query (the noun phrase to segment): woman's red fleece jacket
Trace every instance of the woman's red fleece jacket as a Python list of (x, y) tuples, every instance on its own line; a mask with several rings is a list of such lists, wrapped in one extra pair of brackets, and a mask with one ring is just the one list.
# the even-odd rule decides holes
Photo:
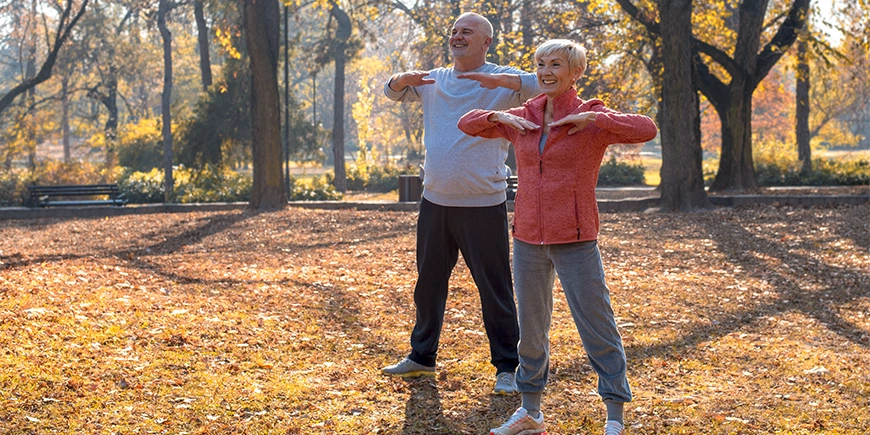
[[(596, 240), (599, 232), (599, 218), (595, 190), (600, 166), (607, 146), (616, 143), (638, 143), (652, 140), (657, 134), (655, 123), (647, 116), (622, 113), (609, 109), (598, 99), (582, 101), (572, 89), (555, 98), (553, 120), (557, 121), (570, 114), (596, 111), (596, 121), (580, 131), (567, 135), (573, 124), (568, 124), (550, 129), (543, 152), (538, 151), (543, 128), (521, 134), (513, 128), (499, 123), (493, 123), (487, 120), (492, 111), (475, 109), (465, 114), (458, 123), (459, 129), (472, 136), (508, 139), (514, 144), (518, 169), (518, 190), (516, 195), (512, 231), (516, 239), (533, 244), (560, 244)], [(518, 107), (506, 111), (542, 126), (547, 96), (542, 94)]]

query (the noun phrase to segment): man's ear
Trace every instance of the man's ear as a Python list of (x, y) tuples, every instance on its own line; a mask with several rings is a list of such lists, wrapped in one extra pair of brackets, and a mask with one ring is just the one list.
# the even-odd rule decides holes
[(485, 41), (485, 46), (488, 47), (490, 46), (492, 42), (492, 38), (491, 37), (487, 37)]

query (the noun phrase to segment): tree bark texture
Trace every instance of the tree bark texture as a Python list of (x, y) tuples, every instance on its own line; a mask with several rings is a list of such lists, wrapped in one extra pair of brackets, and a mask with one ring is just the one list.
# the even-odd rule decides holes
[(278, 0), (244, 0), (244, 25), (246, 42), (251, 64), (252, 86), (251, 106), (253, 146), (253, 185), (250, 203), (251, 207), (262, 211), (279, 209), (285, 206), (287, 201), (284, 189), (281, 169), (282, 157), (280, 127), (280, 95), (278, 87), (278, 67), (280, 24), (280, 12)]
[(796, 75), (796, 135), (798, 158), (801, 165), (801, 172), (808, 175), (812, 170), (810, 141), (811, 135), (809, 124), (810, 108), (809, 104), (810, 82), (810, 71), (807, 54), (808, 46), (808, 33), (806, 25), (801, 32), (801, 36), (798, 42), (797, 59), (798, 61)]
[(172, 46), (172, 36), (166, 24), (166, 15), (170, 7), (169, 0), (160, 0), (158, 8), (158, 27), (162, 38), (164, 65), (164, 79), (161, 103), (162, 121), (163, 151), (164, 179), (164, 202), (168, 203), (172, 201), (174, 187), (173, 170), (171, 115), (171, 97), (173, 81), (172, 76), (172, 58), (171, 54)]
[[(37, 39), (36, 32), (32, 32), (26, 42), (25, 81), (32, 80), (36, 73), (36, 51)], [(34, 171), (36, 167), (36, 153), (35, 134), (35, 130), (31, 128), (25, 134), (31, 139), (27, 142), (33, 142), (33, 146), (28, 146), (28, 154), (27, 158), (29, 170)], [(35, 103), (36, 87), (34, 86), (27, 90), (25, 97), (25, 105), (28, 107), (34, 107)], [(37, 16), (37, 5), (36, 0), (31, 0), (31, 9), (30, 13), (35, 17)], [(33, 120), (33, 115), (29, 115), (30, 119)]]
[(334, 188), (340, 192), (346, 192), (346, 172), (344, 154), (345, 126), (345, 69), (347, 61), (347, 43), (351, 36), (352, 29), (349, 17), (339, 6), (335, 1), (330, 1), (331, 8), (330, 13), (336, 20), (338, 24), (335, 37), (335, 51), (334, 107), (333, 144), (334, 174)]
[(203, 0), (194, 0), (194, 14), (197, 28), (198, 44), (200, 56), (200, 61), (201, 79), (204, 91), (207, 92), (213, 81), (210, 64), (209, 31), (204, 15)]
[(670, 30), (661, 35), (662, 58), (663, 62), (661, 134), (662, 153), (661, 184), (661, 209), (667, 211), (692, 211), (711, 207), (704, 188), (699, 130), (698, 96), (693, 78), (694, 74), (691, 41), (692, 28), (691, 24), (692, 0), (658, 0), (662, 27)]
[(69, 75), (64, 75), (61, 80), (61, 107), (62, 111), (61, 118), (62, 143), (63, 147), (64, 162), (70, 162), (71, 158), (71, 147), (70, 138), (71, 134), (70, 127), (70, 106)]

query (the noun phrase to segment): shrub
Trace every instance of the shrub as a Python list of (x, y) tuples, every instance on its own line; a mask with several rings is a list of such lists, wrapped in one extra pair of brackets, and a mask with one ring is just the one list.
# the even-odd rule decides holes
[[(241, 202), (250, 201), (253, 183), (250, 174), (236, 172), (230, 169), (206, 165), (201, 170), (182, 166), (175, 167), (173, 172), (175, 201), (182, 203)], [(28, 175), (29, 171), (19, 170), (0, 172), (0, 206), (24, 206), (28, 201), (27, 184), (91, 184), (104, 182), (104, 171), (98, 171), (99, 166), (86, 162), (65, 163), (54, 161), (40, 163), (35, 174)], [(146, 172), (117, 167), (112, 172), (111, 179), (116, 179), (120, 190), (131, 204), (160, 203), (164, 202), (164, 178), (162, 169), (155, 168)], [(291, 177), (291, 191), (288, 199), (296, 201), (313, 200), (340, 200), (343, 196), (333, 188), (327, 175), (309, 180), (298, 180)]]
[[(173, 169), (174, 195), (176, 201), (183, 203), (232, 202), (249, 201), (251, 192), (252, 181), (249, 175), (238, 173), (227, 168), (218, 168), (207, 164), (200, 170), (180, 166)], [(128, 171), (121, 176), (119, 182), (119, 187), (131, 203), (159, 203), (164, 201), (164, 175), (162, 170), (155, 168), (148, 172)]]
[(155, 168), (148, 172), (127, 171), (118, 179), (119, 189), (130, 203), (161, 203), (164, 199), (164, 179), (162, 170)]
[(618, 162), (614, 156), (601, 165), (598, 180), (598, 186), (619, 186), (644, 185), (644, 167), (640, 164), (631, 164), (623, 162)]
[(48, 185), (81, 184), (95, 184), (107, 182), (107, 178), (112, 180), (112, 176), (107, 177), (104, 165), (87, 161), (77, 161), (65, 162), (58, 160), (44, 160), (37, 163), (35, 170), (29, 178), (24, 180), (27, 184)]
[[(348, 190), (353, 191), (364, 191), (367, 180), (366, 178), (356, 166), (351, 166), (347, 168), (346, 175), (346, 186)], [(335, 178), (330, 178), (329, 180), (330, 182)]]
[(762, 161), (756, 164), (756, 176), (760, 186), (801, 186), (870, 185), (870, 161), (865, 160), (838, 161), (831, 159), (814, 159), (811, 172), (802, 174), (798, 162), (786, 161)]
[(339, 200), (342, 198), (342, 194), (334, 189), (332, 182), (333, 178), (331, 172), (319, 177), (315, 177), (311, 179), (297, 179), (291, 176), (290, 179), (290, 188), (289, 201), (308, 201)]
[(390, 192), (398, 189), (398, 179), (399, 175), (412, 174), (416, 174), (416, 169), (408, 168), (400, 168), (393, 166), (372, 166), (367, 168), (367, 172), (364, 177), (355, 166), (350, 166), (347, 172), (347, 189), (353, 191), (384, 192)]
[(119, 165), (137, 171), (148, 171), (154, 168), (162, 167), (163, 157), (163, 143), (159, 123), (156, 118), (141, 119), (138, 123), (127, 125), (121, 129), (116, 147)]
[[(801, 164), (793, 147), (775, 141), (767, 142), (761, 141), (754, 145), (753, 154), (757, 180), (760, 186), (820, 186), (865, 185), (870, 184), (870, 160), (840, 160), (817, 158), (812, 160), (812, 170), (807, 173), (802, 173)], [(821, 152), (822, 148), (814, 147), (813, 152)]]
[(181, 184), (176, 191), (176, 197), (180, 203), (237, 202), (250, 201), (252, 186), (252, 179), (249, 175), (236, 172), (226, 168), (220, 168), (209, 165), (205, 165), (202, 169), (197, 171), (190, 169), (185, 169), (182, 173), (186, 182)]
[(28, 196), (27, 190), (24, 181), (24, 177), (21, 176), (20, 171), (13, 170), (9, 171), (0, 172), (0, 207), (22, 206), (26, 203)]
[[(250, 200), (253, 184), (250, 175), (236, 172), (230, 169), (205, 165), (201, 170), (179, 166), (173, 171), (175, 198), (179, 203), (245, 202)], [(164, 179), (162, 170), (155, 169), (148, 172), (140, 172), (130, 171), (124, 174), (119, 181), (119, 186), (131, 203), (159, 203), (164, 201)], [(310, 180), (298, 179), (291, 176), (289, 200), (295, 201), (332, 200), (340, 200), (342, 196), (329, 183), (326, 176), (314, 178)]]
[(242, 164), (249, 155), (252, 138), (250, 104), (250, 70), (245, 61), (230, 56), (221, 69), (220, 77), (196, 105), (190, 118), (181, 125), (178, 147), (177, 161), (188, 167), (200, 167), (207, 164), (232, 166)]

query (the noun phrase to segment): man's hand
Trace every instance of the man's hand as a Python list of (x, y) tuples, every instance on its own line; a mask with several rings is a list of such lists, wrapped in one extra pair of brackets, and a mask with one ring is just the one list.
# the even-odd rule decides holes
[(539, 126), (530, 121), (518, 116), (504, 112), (496, 111), (489, 115), (487, 119), (491, 122), (504, 124), (517, 130), (524, 135), (529, 131), (538, 129)]
[(518, 92), (523, 84), (519, 76), (515, 74), (501, 74), (479, 73), (470, 72), (468, 73), (462, 73), (457, 75), (457, 78), (474, 80), (479, 82), (481, 87), (489, 89), (495, 89), (501, 87), (507, 88)]
[(409, 86), (420, 86), (430, 84), (434, 84), (436, 80), (425, 78), (429, 75), (429, 71), (407, 71), (409, 72), (402, 73), (392, 77), (389, 86), (393, 91), (400, 91)]
[(573, 134), (584, 129), (589, 125), (595, 122), (597, 116), (596, 112), (584, 112), (582, 113), (569, 115), (559, 120), (549, 124), (550, 128), (567, 124), (575, 124), (568, 132), (569, 135)]

